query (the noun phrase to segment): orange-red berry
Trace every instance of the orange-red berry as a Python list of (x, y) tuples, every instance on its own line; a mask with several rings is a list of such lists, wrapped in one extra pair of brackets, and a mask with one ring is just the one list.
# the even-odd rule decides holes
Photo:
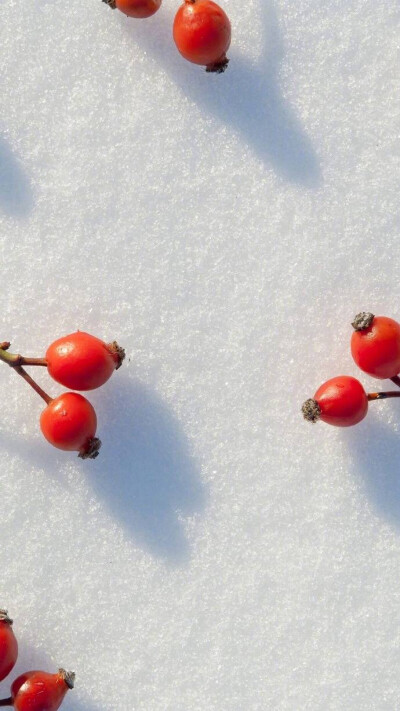
[(320, 419), (329, 424), (341, 427), (346, 427), (354, 425), (361, 421), (366, 416), (368, 409), (368, 397), (361, 383), (355, 378), (348, 376), (338, 376), (325, 382), (316, 392), (313, 398), (306, 401), (303, 405), (302, 409), (304, 417), (311, 422), (315, 422)]
[(46, 361), (49, 374), (57, 381), (69, 389), (83, 391), (97, 388), (105, 383), (116, 369), (120, 366), (125, 355), (124, 351), (115, 342), (107, 344), (96, 337), (84, 332), (78, 332), (62, 337), (51, 344), (46, 353)]
[(231, 40), (231, 27), (229, 19), (221, 7), (211, 0), (185, 0), (182, 6), (178, 9), (173, 26), (173, 37), (178, 50), (184, 58), (193, 63), (205, 66), (208, 72), (223, 72), (228, 64), (228, 60), (226, 56)]
[(115, 0), (115, 7), (129, 17), (138, 18), (148, 18), (158, 11), (161, 5), (161, 0)]
[(18, 644), (12, 628), (12, 620), (9, 618), (6, 610), (0, 610), (0, 681), (7, 677), (13, 668), (16, 662), (18, 654)]
[(101, 444), (95, 436), (97, 425), (97, 418), (94, 408), (88, 400), (78, 393), (67, 392), (50, 401), (46, 408), (42, 412), (40, 419), (40, 426), (43, 434), (49, 443), (62, 450), (71, 451), (78, 451), (81, 458), (95, 458), (98, 454)]
[(41, 671), (33, 671), (27, 672), (16, 679), (11, 687), (11, 701), (15, 711), (57, 711), (61, 705), (68, 690), (73, 688), (75, 675), (71, 672), (61, 669), (55, 674), (51, 674)]
[(400, 373), (400, 324), (390, 318), (366, 313), (362, 313), (357, 315), (353, 323), (354, 331), (351, 338), (351, 352), (354, 360), (361, 370), (375, 377), (382, 379), (389, 379)]

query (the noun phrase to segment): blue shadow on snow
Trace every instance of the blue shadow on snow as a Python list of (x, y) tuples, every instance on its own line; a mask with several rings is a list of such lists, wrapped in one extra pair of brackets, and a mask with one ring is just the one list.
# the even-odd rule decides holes
[(91, 485), (113, 515), (133, 537), (152, 553), (175, 563), (185, 560), (190, 555), (182, 518), (192, 515), (204, 509), (206, 498), (205, 487), (201, 480), (199, 470), (193, 458), (179, 422), (162, 400), (147, 385), (119, 377), (109, 391), (109, 399), (102, 400), (99, 410), (99, 435), (103, 441), (103, 446), (99, 457), (88, 470)]
[[(379, 414), (369, 413), (368, 419), (358, 427), (350, 428), (343, 433), (350, 452), (354, 460), (354, 467), (360, 478), (367, 497), (378, 514), (384, 518), (395, 527), (400, 528), (400, 431), (396, 431), (393, 427), (379, 419)], [(382, 406), (390, 407), (387, 400)], [(371, 408), (377, 405), (372, 403)]]
[(34, 203), (31, 185), (18, 159), (14, 154), (5, 138), (0, 135), (0, 211), (11, 217), (24, 218), (30, 214), (33, 208)]

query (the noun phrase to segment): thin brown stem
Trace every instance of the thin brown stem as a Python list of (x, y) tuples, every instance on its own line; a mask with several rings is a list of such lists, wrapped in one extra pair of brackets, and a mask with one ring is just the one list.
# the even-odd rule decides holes
[(14, 366), (14, 370), (35, 390), (44, 401), (48, 404), (52, 401), (52, 398), (32, 379), (21, 366)]
[(12, 698), (10, 697), (8, 698), (7, 698), (0, 700), (0, 706), (12, 706), (13, 704)]
[(23, 366), (47, 366), (47, 361), (43, 358), (35, 358), (25, 357), (19, 354), (8, 353), (8, 349), (11, 343), (7, 342), (0, 343), (0, 360), (4, 362), (12, 367)]
[(381, 400), (382, 399), (395, 398), (400, 397), (400, 392), (396, 391), (388, 391), (390, 392), (385, 392), (369, 393), (367, 396), (369, 401)]
[(393, 377), (392, 376), (391, 380), (393, 383), (399, 387), (400, 387), (400, 377), (397, 375)]

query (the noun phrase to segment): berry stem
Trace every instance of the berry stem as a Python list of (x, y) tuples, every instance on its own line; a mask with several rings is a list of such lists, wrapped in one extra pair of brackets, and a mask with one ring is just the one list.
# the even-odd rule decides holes
[(369, 401), (372, 401), (384, 399), (400, 397), (400, 392), (396, 391), (388, 391), (390, 392), (385, 392), (369, 393), (367, 396)]
[(8, 352), (8, 348), (10, 347), (10, 342), (4, 342), (0, 344), (0, 360), (1, 360), (12, 367), (33, 365), (38, 366), (47, 366), (47, 362), (46, 359), (40, 358), (27, 358), (19, 354), (13, 354)]
[(0, 706), (12, 706), (13, 704), (12, 698), (10, 697), (0, 700)]
[(50, 404), (52, 399), (26, 372), (21, 366), (14, 366), (14, 370), (33, 388), (46, 403), (46, 404)]
[(391, 380), (393, 383), (399, 387), (400, 387), (400, 377), (397, 375), (393, 377), (392, 376)]

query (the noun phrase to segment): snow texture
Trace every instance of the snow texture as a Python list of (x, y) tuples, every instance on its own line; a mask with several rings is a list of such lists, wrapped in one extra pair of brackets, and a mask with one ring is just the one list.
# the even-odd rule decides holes
[[(179, 57), (170, 36), (178, 0), (164, 0), (162, 9), (150, 20), (134, 22), (97, 0), (1, 0), (0, 182), (1, 338), (10, 340), (17, 352), (40, 356), (53, 339), (79, 328), (124, 344), (130, 358), (105, 387), (89, 395), (97, 410), (103, 449), (97, 461), (84, 461), (51, 448), (38, 432), (41, 401), (8, 367), (0, 366), (1, 603), (13, 615), (21, 650), (16, 673), (34, 667), (75, 669), (78, 678), (63, 707), (67, 711), (271, 711), (392, 710), (400, 706), (400, 414), (398, 401), (373, 403), (369, 417), (355, 429), (341, 430), (303, 422), (299, 406), (324, 380), (339, 373), (358, 375), (349, 352), (350, 322), (360, 309), (400, 318), (399, 195), (399, 0), (298, 0), (225, 0), (234, 31), (228, 71), (213, 77)], [(37, 380), (54, 395), (62, 390), (40, 369)], [(362, 375), (368, 390), (384, 386)]]

